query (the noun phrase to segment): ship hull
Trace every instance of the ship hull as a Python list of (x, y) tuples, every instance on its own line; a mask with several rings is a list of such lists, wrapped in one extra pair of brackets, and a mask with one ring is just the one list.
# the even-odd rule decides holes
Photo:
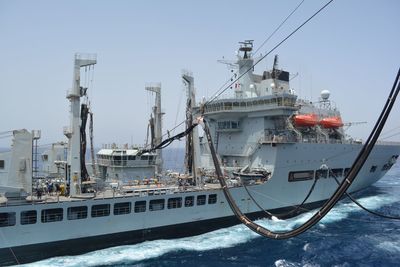
[[(228, 217), (217, 218), (193, 222), (157, 227), (146, 229), (122, 232), (118, 233), (66, 240), (6, 248), (0, 249), (0, 265), (3, 266), (21, 264), (37, 261), (53, 257), (70, 255), (68, 256), (78, 255), (97, 250), (116, 246), (131, 245), (146, 241), (161, 239), (172, 239), (193, 236), (224, 228), (239, 224), (241, 222), (234, 216), (226, 216)], [(254, 220), (256, 219), (265, 218), (266, 214), (262, 211), (247, 214), (248, 217)], [(307, 210), (316, 208), (322, 205), (326, 201), (317, 201), (319, 202), (309, 203), (302, 207)], [(293, 209), (293, 207), (276, 209), (269, 212), (276, 213), (287, 213)], [(291, 218), (297, 215), (302, 211), (291, 214)]]
[[(211, 188), (191, 191), (183, 190), (172, 194), (145, 196), (123, 196), (82, 200), (74, 199), (58, 203), (39, 203), (27, 205), (4, 206), (0, 207), (0, 213), (15, 213), (15, 225), (0, 228), (0, 265), (6, 265), (29, 262), (56, 256), (81, 254), (90, 251), (120, 245), (133, 244), (147, 240), (174, 238), (195, 235), (237, 224), (237, 220), (234, 216), (220, 188)], [(266, 183), (248, 186), (249, 191), (258, 204), (275, 214), (284, 213), (302, 202), (312, 187), (313, 179), (308, 180), (290, 181), (290, 172), (295, 171), (314, 170), (315, 172), (324, 164), (333, 169), (342, 168), (342, 170), (349, 168), (362, 146), (355, 144), (262, 144), (254, 154), (254, 162), (260, 166), (263, 162), (266, 168), (271, 167), (272, 176)], [(354, 192), (364, 189), (384, 176), (388, 169), (384, 167), (394, 155), (399, 155), (400, 145), (381, 145), (374, 148), (371, 154), (349, 191)], [(334, 179), (327, 177), (318, 180), (304, 207), (308, 209), (318, 207), (331, 196), (338, 186)], [(232, 187), (230, 191), (240, 209), (254, 219), (264, 217), (263, 214), (243, 187)], [(60, 221), (43, 222), (43, 211), (62, 208), (63, 217)], [(68, 219), (68, 208), (86, 206), (89, 215), (82, 219)], [(34, 209), (37, 213), (37, 223), (25, 225), (21, 224), (22, 212)], [(110, 210), (108, 215), (101, 217), (90, 215), (94, 205), (109, 205)], [(131, 203), (131, 209), (129, 213), (121, 215), (114, 215), (116, 203)], [(202, 195), (204, 200), (202, 204), (196, 203), (192, 206), (185, 206), (186, 197), (192, 197), (198, 201)], [(164, 199), (165, 206), (158, 210), (151, 209), (150, 202)], [(178, 207), (170, 207), (168, 203), (172, 198), (182, 198), (182, 205)], [(136, 213), (135, 204), (146, 200), (146, 211)], [(344, 180), (342, 175), (339, 180)]]

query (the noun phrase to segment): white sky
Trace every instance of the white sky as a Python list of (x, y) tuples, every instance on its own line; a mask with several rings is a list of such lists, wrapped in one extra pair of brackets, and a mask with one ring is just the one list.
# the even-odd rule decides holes
[[(95, 146), (105, 143), (131, 143), (142, 144), (145, 138), (147, 123), (153, 99), (143, 90), (147, 82), (161, 82), (164, 117), (164, 130), (172, 128), (184, 118), (185, 95), (180, 76), (182, 69), (190, 69), (194, 74), (198, 100), (203, 96), (210, 97), (230, 76), (228, 69), (215, 61), (222, 58), (233, 59), (240, 40), (254, 39), (255, 48), (259, 46), (300, 1), (168, 1), (22, 1), (0, 0), (0, 103), (1, 123), (0, 132), (21, 128), (42, 130), (42, 144), (63, 140), (62, 127), (69, 124), (69, 104), (65, 96), (66, 92), (72, 85), (73, 55), (77, 52), (97, 53), (98, 63), (95, 68), (93, 87), (89, 89), (95, 118)], [(300, 73), (290, 84), (303, 98), (317, 100), (320, 90), (327, 89), (331, 91), (331, 99), (336, 102), (345, 122), (368, 121), (366, 125), (354, 126), (349, 129), (350, 134), (358, 138), (365, 138), (369, 133), (385, 101), (399, 67), (400, 58), (399, 45), (400, 1), (351, 1), (337, 0), (273, 53), (280, 55), (280, 66), (293, 73)], [(261, 50), (264, 54), (327, 1), (306, 1), (282, 28)], [(398, 118), (400, 109), (398, 103), (385, 130), (400, 126)], [(272, 64), (273, 55), (255, 69), (260, 73)], [(400, 140), (399, 134), (389, 140)]]

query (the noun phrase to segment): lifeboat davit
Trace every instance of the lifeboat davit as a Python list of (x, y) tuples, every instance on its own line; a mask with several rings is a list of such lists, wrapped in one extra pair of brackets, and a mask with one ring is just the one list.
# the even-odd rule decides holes
[(321, 120), (320, 121), (319, 123), (322, 127), (327, 128), (338, 128), (343, 126), (343, 121), (342, 123), (341, 117), (337, 116), (333, 117), (328, 117)]
[(312, 127), (318, 124), (318, 117), (316, 114), (312, 113), (308, 114), (295, 115), (293, 119), (295, 126), (302, 127)]

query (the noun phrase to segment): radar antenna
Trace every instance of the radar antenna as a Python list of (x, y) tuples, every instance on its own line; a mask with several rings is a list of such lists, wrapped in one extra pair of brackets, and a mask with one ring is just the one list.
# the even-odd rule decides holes
[(244, 52), (243, 59), (245, 59), (249, 58), (248, 52), (251, 52), (253, 49), (253, 44), (254, 40), (246, 40), (242, 42), (240, 42), (238, 43), (242, 46), (240, 46), (239, 51)]

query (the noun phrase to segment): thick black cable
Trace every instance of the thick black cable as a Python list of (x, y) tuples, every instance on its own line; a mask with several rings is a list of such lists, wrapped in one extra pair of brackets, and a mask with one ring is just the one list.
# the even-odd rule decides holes
[(234, 80), (223, 90), (212, 98), (206, 102), (205, 101), (204, 106), (208, 105), (210, 103), (215, 100), (215, 99), (229, 88), (234, 84), (242, 77), (246, 74), (262, 61), (265, 58), (281, 45), (299, 30), (312, 19), (324, 9), (331, 3), (334, 1), (332, 0), (328, 2), (310, 17), (294, 30), (280, 42), (276, 45), (263, 56), (259, 59), (250, 67), (243, 73), (240, 75)]
[(89, 175), (87, 170), (86, 167), (85, 160), (86, 162), (86, 156), (85, 158), (86, 152), (87, 143), (86, 134), (86, 127), (89, 111), (89, 107), (85, 104), (81, 104), (81, 116), (80, 137), (80, 157), (81, 171), (81, 175), (82, 181), (86, 181), (89, 180)]
[(182, 138), (190, 133), (190, 132), (199, 124), (195, 123), (188, 128), (184, 131), (162, 141), (161, 143), (154, 147), (153, 148), (140, 150), (137, 154), (139, 156), (145, 153), (152, 152), (158, 149), (162, 149), (167, 147), (168, 146), (174, 141)]
[(359, 154), (356, 161), (353, 164), (348, 174), (334, 193), (323, 205), (318, 212), (313, 215), (310, 219), (298, 227), (290, 231), (284, 232), (275, 232), (267, 229), (250, 220), (246, 215), (241, 212), (230, 192), (223, 176), (213, 143), (212, 142), (211, 133), (206, 121), (204, 121), (204, 128), (215, 168), (216, 174), (228, 203), (236, 217), (240, 221), (251, 230), (265, 237), (275, 239), (285, 239), (293, 237), (305, 232), (320, 221), (334, 206), (343, 196), (354, 180), (363, 166), (374, 146), (383, 128), (393, 106), (400, 90), (399, 78), (400, 72), (400, 68), (398, 73), (389, 97), (377, 122), (366, 143), (365, 144)]
[[(364, 206), (360, 203), (348, 193), (346, 192), (345, 194), (352, 202), (365, 211), (379, 217), (385, 218), (387, 219), (400, 220), (400, 217), (391, 216), (379, 213), (369, 209)], [(339, 185), (340, 183), (335, 175), (332, 176), (338, 184)]]
[(298, 210), (302, 209), (303, 206), (310, 196), (314, 190), (315, 187), (318, 180), (318, 178), (315, 178), (313, 183), (311, 187), (303, 201), (298, 205), (294, 205), (295, 208), (286, 212), (282, 213), (274, 214), (263, 208), (254, 198), (249, 191), (246, 185), (244, 183), (243, 186), (251, 199), (260, 210), (266, 213), (269, 217), (270, 218), (275, 217), (279, 219), (283, 219), (291, 217), (292, 214), (296, 214)]
[[(169, 136), (169, 133), (173, 131), (187, 121), (185, 120), (181, 122), (173, 128), (169, 130), (166, 131), (168, 132), (164, 134), (160, 137)], [(148, 149), (150, 150), (153, 148)], [(149, 145), (145, 146), (146, 147)]]
[(271, 213), (267, 210), (262, 207), (254, 198), (249, 191), (246, 185), (243, 182), (243, 187), (244, 187), (247, 193), (254, 203), (260, 210), (261, 211), (262, 211), (267, 214), (269, 219), (271, 219), (273, 217), (277, 217), (277, 216)]

